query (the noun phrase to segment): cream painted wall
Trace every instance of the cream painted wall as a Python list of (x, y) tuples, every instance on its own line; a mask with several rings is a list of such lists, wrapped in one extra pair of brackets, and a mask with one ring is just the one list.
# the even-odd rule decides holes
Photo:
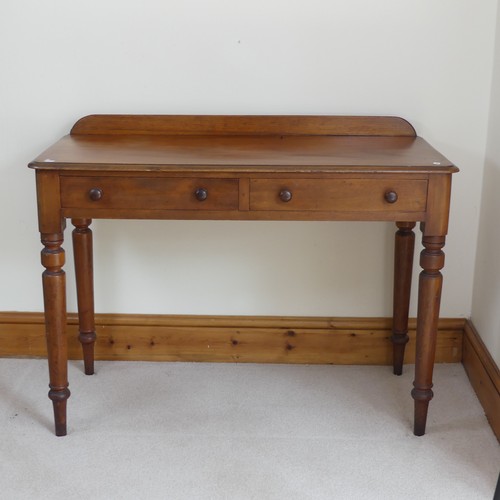
[[(470, 316), (481, 182), (487, 131), (497, 0), (443, 0), (301, 0), (182, 0), (122, 0), (67, 2), (60, 0), (1, 0), (0, 5), (0, 187), (2, 238), (0, 249), (0, 310), (42, 310), (34, 175), (25, 166), (39, 152), (67, 132), (79, 117), (92, 113), (377, 114), (402, 116), (411, 121), (419, 133), (459, 166), (462, 172), (455, 175), (442, 311), (444, 317)], [(96, 275), (96, 309), (102, 312), (335, 315), (340, 316), (386, 316), (391, 312), (393, 226), (389, 224), (228, 222), (95, 221)], [(76, 310), (71, 261), (68, 265), (69, 310)], [(69, 237), (65, 246), (71, 256)]]
[(500, 232), (499, 228), (500, 208), (500, 8), (497, 14), (497, 24), (493, 81), (492, 86), (489, 130), (484, 175), (479, 233), (471, 318), (481, 335), (486, 345), (496, 362), (500, 367)]

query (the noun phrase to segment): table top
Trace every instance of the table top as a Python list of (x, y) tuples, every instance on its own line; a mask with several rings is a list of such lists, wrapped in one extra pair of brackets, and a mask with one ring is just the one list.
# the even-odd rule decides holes
[[(257, 122), (246, 129), (232, 129), (225, 118), (234, 119), (239, 117), (204, 117), (203, 126), (176, 127), (170, 125), (190, 117), (157, 116), (152, 127), (117, 129), (115, 122), (121, 116), (129, 123), (134, 123), (133, 117), (126, 115), (97, 115), (98, 128), (95, 116), (85, 118), (95, 127), (87, 127), (76, 124), (71, 133), (46, 150), (28, 165), (33, 169), (51, 170), (146, 171), (174, 172), (190, 170), (194, 171), (261, 172), (320, 173), (331, 172), (408, 172), (433, 173), (454, 172), (458, 170), (453, 164), (421, 138), (416, 136), (412, 128), (401, 129), (401, 119), (393, 118), (395, 126), (392, 136), (387, 123), (392, 124), (390, 117), (381, 122), (384, 126), (377, 129), (369, 121), (380, 117), (345, 117), (356, 125), (346, 129), (335, 125), (342, 117), (250, 117), (262, 120), (262, 129)], [(223, 126), (209, 128), (204, 122), (211, 119)], [(297, 128), (296, 123), (316, 125), (315, 121), (322, 126), (316, 129), (303, 126)], [(329, 128), (324, 125), (330, 119), (332, 124)], [(138, 123), (148, 117), (137, 117)], [(114, 124), (107, 128), (102, 123)], [(296, 124), (287, 129), (289, 123)]]

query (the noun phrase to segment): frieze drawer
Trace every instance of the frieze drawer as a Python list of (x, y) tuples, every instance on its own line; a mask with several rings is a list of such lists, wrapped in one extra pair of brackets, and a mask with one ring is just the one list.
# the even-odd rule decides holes
[(181, 178), (116, 177), (83, 177), (63, 176), (61, 180), (61, 200), (63, 208), (71, 208), (136, 209), (177, 210), (237, 210), (239, 192), (238, 179)]
[(273, 211), (277, 210), (290, 211), (313, 211), (370, 212), (385, 211), (422, 212), (426, 210), (427, 180), (385, 179), (251, 179), (250, 184), (250, 210)]

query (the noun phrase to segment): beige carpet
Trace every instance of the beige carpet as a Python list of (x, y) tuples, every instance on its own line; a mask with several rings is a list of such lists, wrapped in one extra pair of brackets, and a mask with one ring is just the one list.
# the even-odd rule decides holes
[(435, 372), (435, 398), (431, 403), (427, 435), (418, 439), (411, 433), (412, 401), (409, 395), (414, 366), (407, 366), (403, 377), (394, 377), (388, 367), (99, 362), (96, 376), (84, 377), (80, 362), (70, 362), (69, 435), (60, 439), (53, 435), (51, 402), (47, 399), (47, 368), (45, 360), (0, 359), (0, 499), (287, 499), (410, 499), (491, 500), (500, 468), (500, 448), (486, 420), (461, 365), (437, 365)]

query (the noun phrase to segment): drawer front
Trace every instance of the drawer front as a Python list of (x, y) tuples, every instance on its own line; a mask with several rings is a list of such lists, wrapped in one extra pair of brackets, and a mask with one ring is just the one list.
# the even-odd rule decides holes
[(194, 210), (238, 210), (239, 187), (237, 179), (181, 178), (101, 177), (68, 177), (61, 177), (61, 199), (63, 208), (95, 208), (118, 209)]
[(254, 179), (250, 181), (250, 210), (313, 211), (369, 212), (384, 211), (422, 212), (426, 210), (427, 180), (380, 179)]

